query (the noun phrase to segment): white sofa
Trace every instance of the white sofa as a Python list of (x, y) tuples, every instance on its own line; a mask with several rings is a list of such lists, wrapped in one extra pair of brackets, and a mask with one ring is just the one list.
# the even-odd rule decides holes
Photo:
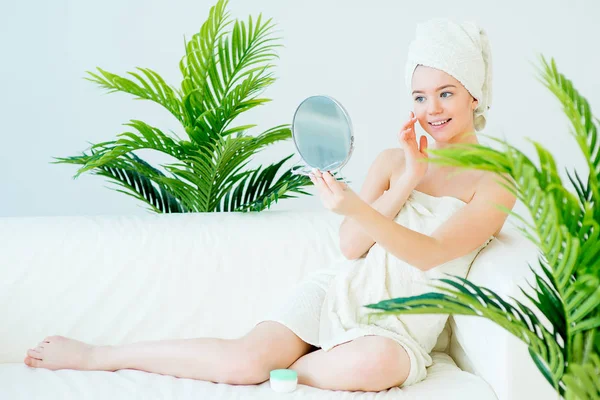
[[(0, 218), (0, 399), (195, 399), (240, 398), (383, 399), (494, 399), (507, 400), (556, 398), (552, 389), (534, 367), (522, 343), (491, 322), (477, 317), (452, 316), (433, 353), (434, 362), (425, 381), (403, 389), (395, 388), (379, 393), (331, 391), (300, 385), (294, 393), (282, 394), (272, 391), (268, 381), (259, 385), (227, 385), (131, 370), (113, 372), (34, 369), (22, 363), (27, 350), (49, 335), (62, 335), (98, 345), (121, 344), (135, 341), (200, 337), (236, 338), (249, 330), (306, 275), (342, 257), (338, 244), (338, 227), (343, 217), (324, 209), (316, 211), (266, 211), (259, 213), (209, 213), (133, 216), (26, 217)], [(523, 284), (528, 271), (527, 262), (535, 260), (536, 249), (507, 223), (502, 233), (479, 254), (469, 274), (470, 279), (503, 295), (520, 296), (516, 284)]]

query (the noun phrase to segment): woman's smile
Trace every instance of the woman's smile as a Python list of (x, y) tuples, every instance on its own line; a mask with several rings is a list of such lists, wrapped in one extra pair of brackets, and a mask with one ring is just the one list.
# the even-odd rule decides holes
[(429, 122), (428, 123), (434, 130), (438, 130), (442, 129), (447, 126), (452, 119), (451, 118), (446, 120), (442, 123), (438, 122), (435, 123)]

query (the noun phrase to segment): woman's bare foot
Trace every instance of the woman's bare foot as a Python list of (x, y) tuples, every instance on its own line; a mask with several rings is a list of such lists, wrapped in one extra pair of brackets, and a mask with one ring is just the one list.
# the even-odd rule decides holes
[(27, 366), (38, 368), (44, 368), (52, 370), (66, 369), (83, 370), (94, 370), (98, 368), (94, 360), (94, 350), (96, 346), (90, 345), (83, 342), (61, 336), (49, 336), (39, 343), (37, 347), (28, 350), (24, 362)]

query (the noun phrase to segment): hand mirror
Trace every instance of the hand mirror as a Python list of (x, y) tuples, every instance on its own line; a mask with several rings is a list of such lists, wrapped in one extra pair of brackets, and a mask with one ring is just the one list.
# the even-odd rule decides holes
[(294, 115), (292, 126), (292, 137), (299, 154), (305, 163), (304, 168), (292, 169), (293, 174), (307, 176), (313, 168), (317, 168), (321, 171), (329, 171), (340, 170), (349, 160), (354, 147), (354, 138), (351, 121), (349, 115), (343, 106), (338, 101), (328, 96), (319, 95), (308, 97), (299, 105)]

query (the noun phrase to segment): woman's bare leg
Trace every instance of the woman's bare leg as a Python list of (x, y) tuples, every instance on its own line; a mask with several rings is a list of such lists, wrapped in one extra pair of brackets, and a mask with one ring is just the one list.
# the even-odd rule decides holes
[(361, 391), (379, 391), (398, 386), (405, 382), (410, 372), (410, 362), (408, 354), (403, 347), (391, 339), (377, 336), (365, 336), (337, 346), (326, 352), (321, 349), (301, 357), (288, 368), (298, 372), (298, 383), (323, 389), (334, 390)]
[(312, 346), (303, 341), (285, 326), (273, 321), (266, 321), (257, 325), (246, 335), (237, 339), (206, 338), (147, 341), (115, 346), (94, 346), (78, 341), (60, 336), (47, 337), (37, 348), (28, 350), (25, 363), (31, 367), (46, 368), (54, 370), (61, 369), (97, 370), (115, 371), (121, 369), (134, 369), (178, 377), (233, 384), (256, 384), (269, 380), (269, 372), (273, 369), (286, 368), (311, 350)]

